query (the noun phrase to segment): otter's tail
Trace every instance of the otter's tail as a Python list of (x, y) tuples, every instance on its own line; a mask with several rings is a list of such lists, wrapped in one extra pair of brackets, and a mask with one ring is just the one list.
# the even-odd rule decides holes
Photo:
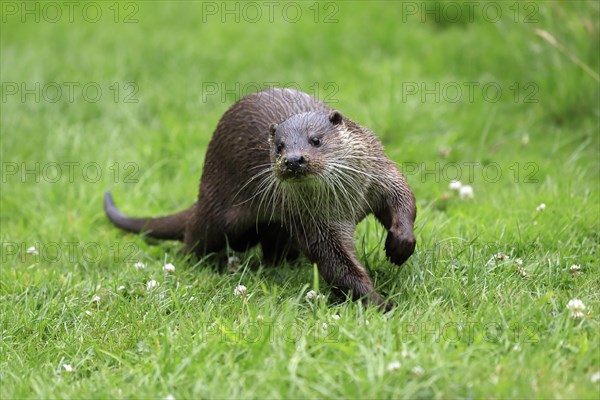
[(143, 233), (151, 237), (159, 239), (179, 240), (183, 240), (184, 233), (186, 222), (191, 214), (192, 208), (172, 215), (155, 218), (132, 218), (126, 216), (118, 210), (114, 203), (112, 196), (110, 192), (106, 192), (104, 199), (104, 209), (109, 219), (118, 227), (126, 231), (137, 233)]

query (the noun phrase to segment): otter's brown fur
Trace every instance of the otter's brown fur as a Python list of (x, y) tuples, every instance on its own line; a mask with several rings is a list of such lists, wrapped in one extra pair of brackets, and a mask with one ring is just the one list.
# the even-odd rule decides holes
[(375, 291), (371, 280), (355, 254), (353, 237), (356, 224), (369, 214), (374, 214), (387, 230), (386, 253), (393, 263), (400, 265), (410, 257), (415, 247), (413, 228), (416, 212), (414, 197), (404, 177), (384, 153), (381, 143), (370, 131), (305, 93), (287, 89), (271, 89), (246, 96), (233, 105), (221, 118), (208, 146), (197, 202), (189, 209), (170, 216), (155, 218), (129, 218), (119, 212), (107, 191), (104, 204), (107, 215), (114, 224), (127, 231), (144, 233), (155, 238), (184, 240), (186, 251), (201, 255), (220, 251), (228, 245), (236, 251), (243, 251), (260, 242), (266, 262), (274, 263), (285, 257), (294, 258), (300, 252), (317, 265), (323, 278), (337, 290), (350, 294), (355, 298), (389, 309), (390, 305)]

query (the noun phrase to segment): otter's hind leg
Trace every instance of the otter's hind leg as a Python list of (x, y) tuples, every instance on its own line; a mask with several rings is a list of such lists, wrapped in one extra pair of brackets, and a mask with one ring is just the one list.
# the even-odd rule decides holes
[(219, 214), (207, 209), (206, 204), (199, 201), (194, 206), (194, 210), (186, 225), (184, 236), (185, 252), (192, 253), (199, 257), (212, 253), (216, 253), (226, 248), (229, 240), (237, 240), (233, 232), (228, 232), (223, 221), (216, 218)]

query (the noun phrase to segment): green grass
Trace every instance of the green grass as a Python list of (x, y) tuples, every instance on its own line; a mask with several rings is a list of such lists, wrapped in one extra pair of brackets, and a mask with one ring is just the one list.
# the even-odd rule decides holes
[[(600, 153), (598, 87), (600, 8), (594, 1), (520, 3), (517, 23), (510, 2), (502, 3), (503, 17), (494, 24), (480, 12), (487, 3), (477, 3), (473, 20), (411, 16), (400, 2), (320, 4), (319, 22), (315, 24), (313, 3), (301, 3), (303, 14), (298, 22), (286, 23), (278, 6), (271, 23), (264, 7), (262, 20), (252, 23), (203, 14), (202, 2), (138, 2), (137, 23), (121, 23), (130, 10), (122, 3), (117, 24), (110, 3), (100, 3), (104, 16), (98, 24), (83, 21), (80, 5), (71, 24), (66, 7), (57, 23), (11, 15), (3, 8), (0, 56), (2, 88), (2, 179), (0, 223), (2, 237), (0, 371), (0, 398), (302, 398), (600, 398), (600, 382), (591, 379), (600, 369), (599, 179)], [(259, 249), (243, 255), (236, 271), (220, 272), (215, 265), (183, 256), (180, 243), (151, 241), (118, 231), (107, 220), (101, 207), (103, 192), (110, 188), (125, 213), (154, 215), (186, 208), (195, 198), (207, 144), (220, 116), (235, 100), (236, 94), (205, 96), (207, 84), (234, 90), (270, 82), (295, 86), (321, 97), (380, 136), (388, 155), (404, 169), (418, 201), (417, 251), (401, 269), (389, 264), (383, 250), (384, 230), (369, 218), (356, 229), (357, 251), (380, 291), (399, 305), (387, 315), (350, 301), (335, 302), (306, 260), (269, 269), (261, 265)], [(408, 95), (404, 89), (414, 84), (435, 88), (435, 82), (465, 89), (458, 102), (447, 101), (455, 94)], [(10, 91), (22, 84), (34, 89), (37, 81), (52, 99), (52, 81), (62, 86), (63, 94), (56, 103)], [(447, 187), (458, 167), (476, 194), (473, 200), (462, 200)], [(470, 102), (465, 83), (499, 85), (503, 96), (496, 102), (487, 101), (478, 88)], [(97, 102), (86, 101), (80, 89), (90, 82), (99, 84), (103, 92)], [(575, 297), (586, 305), (584, 318), (572, 319), (566, 306)], [(330, 298), (309, 303), (304, 296), (313, 288)], [(232, 294), (238, 283), (248, 287), (247, 303)], [(535, 28), (551, 33), (563, 50), (536, 34)], [(165, 276), (160, 268), (167, 261), (177, 266), (174, 274)], [(71, 102), (64, 82), (79, 83)], [(136, 83), (135, 104), (123, 101), (134, 90), (125, 83)], [(511, 256), (509, 260), (489, 261), (499, 251)], [(518, 273), (515, 258), (521, 258), (527, 278)], [(580, 263), (582, 275), (573, 276), (568, 267)], [(161, 283), (155, 290), (145, 290), (150, 278)], [(333, 9), (337, 23), (321, 22)], [(534, 12), (535, 21), (524, 24), (525, 13)], [(400, 361), (400, 369), (387, 371), (392, 361)], [(137, 260), (147, 264), (143, 271), (132, 267)], [(63, 167), (58, 180), (52, 162)], [(69, 177), (67, 162), (78, 163)], [(25, 253), (34, 244), (42, 254)], [(451, 148), (449, 156), (440, 155), (440, 148)], [(548, 205), (543, 212), (535, 212), (540, 202)]]

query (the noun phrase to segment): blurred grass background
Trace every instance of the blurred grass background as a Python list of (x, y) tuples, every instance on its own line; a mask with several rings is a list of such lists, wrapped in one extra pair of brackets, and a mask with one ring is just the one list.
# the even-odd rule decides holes
[[(589, 378), (600, 369), (598, 338), (599, 119), (600, 7), (597, 1), (485, 2), (320, 2), (283, 3), (207, 2), (76, 2), (71, 19), (66, 3), (2, 2), (0, 57), (2, 88), (1, 138), (2, 178), (0, 221), (2, 241), (2, 397), (163, 397), (172, 392), (176, 397), (494, 397), (597, 397), (598, 385)], [(178, 254), (179, 243), (153, 243), (118, 231), (106, 220), (101, 206), (103, 191), (110, 188), (123, 211), (136, 215), (168, 213), (189, 206), (196, 197), (206, 146), (222, 113), (247, 90), (276, 83), (317, 95), (382, 138), (387, 154), (404, 168), (418, 201), (417, 252), (401, 270), (386, 262), (381, 243), (384, 232), (370, 219), (361, 224), (356, 235), (358, 251), (381, 290), (400, 304), (396, 313), (385, 317), (354, 303), (308, 307), (302, 293), (312, 284), (312, 272), (305, 262), (272, 270), (246, 271), (254, 253), (249, 253), (236, 273), (226, 274)], [(514, 339), (483, 344), (480, 339), (432, 343), (416, 335), (400, 340), (400, 327), (424, 321), (433, 324), (461, 321), (535, 323), (535, 345)], [(300, 322), (306, 334), (293, 343), (277, 340), (253, 344), (216, 340), (197, 340), (202, 327), (215, 322), (231, 328), (255, 321), (258, 314), (275, 323)], [(167, 259), (177, 264), (177, 277), (161, 277), (161, 297), (147, 295), (142, 286)], [(312, 329), (335, 313), (342, 315), (334, 344), (309, 339)], [(523, 259), (530, 279), (523, 280), (508, 263), (490, 271), (488, 261), (498, 250)], [(473, 186), (476, 198), (464, 202), (447, 189), (453, 164), (462, 172), (460, 180)], [(41, 248), (57, 242), (63, 252), (56, 262), (23, 254), (34, 243)], [(572, 297), (580, 297), (589, 309), (582, 322), (570, 320), (564, 306)], [(245, 307), (230, 295), (241, 279), (256, 295)], [(135, 257), (153, 266), (151, 271), (135, 271), (128, 262), (128, 245), (134, 245)], [(98, 243), (103, 253), (91, 261), (82, 255), (82, 245)], [(105, 300), (89, 319), (85, 313), (92, 295), (99, 292)], [(102, 88), (97, 102), (87, 101), (82, 89), (86, 85)], [(502, 88), (499, 101), (491, 101), (481, 89), (485, 85)], [(385, 371), (385, 364), (399, 358), (405, 367), (395, 375)], [(103, 173), (98, 180), (82, 175), (91, 162)], [(483, 172), (490, 165), (503, 173), (498, 179), (487, 179)], [(53, 181), (49, 162), (63, 166), (61, 178)], [(582, 264), (584, 273), (575, 279), (567, 269), (572, 264)], [(61, 371), (63, 362), (78, 365), (75, 375)], [(68, 162), (78, 163), (70, 180), (64, 166)], [(54, 97), (54, 82), (63, 90), (56, 103), (46, 100)], [(425, 375), (411, 374), (409, 366), (425, 366)], [(39, 176), (21, 174), (39, 163)], [(64, 251), (66, 242), (80, 243), (76, 251)], [(58, 4), (62, 15), (56, 22), (52, 4)], [(255, 3), (263, 15), (253, 23)], [(119, 285), (126, 285), (127, 297), (115, 291)], [(548, 206), (542, 214), (534, 209), (542, 202)], [(69, 84), (75, 85), (73, 99), (68, 98)], [(476, 85), (470, 101), (467, 85)], [(455, 102), (454, 87), (463, 93)]]

